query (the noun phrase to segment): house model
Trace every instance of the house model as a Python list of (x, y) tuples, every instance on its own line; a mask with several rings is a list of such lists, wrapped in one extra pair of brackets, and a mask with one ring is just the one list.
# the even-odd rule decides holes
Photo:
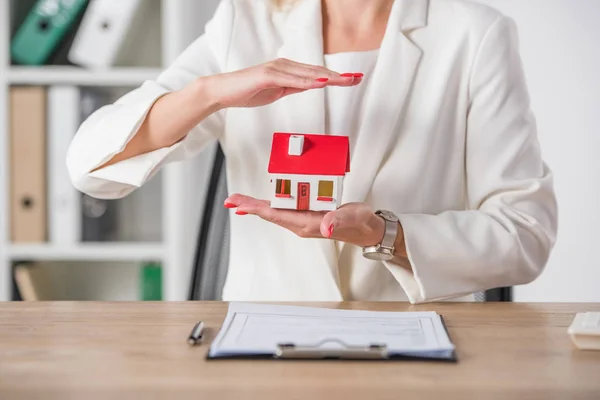
[(268, 171), (271, 176), (271, 206), (277, 208), (321, 211), (334, 210), (340, 206), (343, 184), (343, 180), (350, 167), (349, 138), (345, 136), (340, 136), (313, 134), (281, 133), (274, 133), (273, 138)]

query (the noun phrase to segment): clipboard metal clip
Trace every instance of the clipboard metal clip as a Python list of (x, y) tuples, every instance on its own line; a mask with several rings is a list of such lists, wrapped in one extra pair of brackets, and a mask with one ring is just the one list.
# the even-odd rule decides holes
[[(292, 343), (282, 343), (278, 345), (275, 357), (283, 359), (388, 359), (387, 345), (373, 344), (367, 346), (350, 346), (337, 339), (326, 339), (314, 345), (307, 345), (299, 346)], [(326, 346), (331, 343), (339, 345), (335, 347)]]

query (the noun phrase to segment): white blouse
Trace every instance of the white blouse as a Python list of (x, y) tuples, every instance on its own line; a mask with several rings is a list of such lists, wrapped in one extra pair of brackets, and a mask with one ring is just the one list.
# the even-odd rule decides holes
[[(377, 60), (379, 50), (377, 50), (328, 54), (324, 55), (324, 66), (333, 71), (341, 73), (347, 72), (360, 73), (364, 74), (360, 84), (352, 87), (329, 86), (325, 88), (325, 133), (335, 135), (348, 136), (350, 144), (350, 154), (352, 158), (360, 130), (360, 124), (363, 119), (365, 111), (365, 100), (368, 89)], [(338, 253), (342, 248), (342, 243), (336, 242)]]
[(348, 72), (360, 73), (364, 74), (361, 84), (351, 87), (345, 87), (329, 86), (325, 88), (325, 119), (326, 133), (337, 135), (349, 136), (352, 155), (357, 140), (360, 128), (360, 123), (363, 119), (365, 100), (367, 91), (378, 56), (379, 50), (357, 52), (347, 52), (324, 55), (324, 66), (333, 71), (341, 73)]
[(325, 64), (341, 72), (364, 72), (366, 80), (358, 87), (308, 91), (286, 97), (266, 107), (225, 109), (207, 117), (178, 144), (95, 170), (125, 147), (156, 100), (167, 93), (181, 89), (199, 77), (235, 71), (282, 57), (309, 64), (323, 64), (321, 0), (301, 0), (289, 9), (273, 10), (271, 0), (223, 0), (202, 37), (196, 40), (157, 79), (149, 81), (93, 115), (82, 125), (69, 150), (67, 164), (74, 186), (97, 198), (122, 198), (137, 189), (166, 164), (192, 157), (217, 139), (225, 151), (229, 193), (244, 193), (261, 199), (272, 196), (267, 169), (273, 132), (350, 134), (352, 142), (350, 171), (344, 179), (342, 203), (364, 202), (374, 209), (390, 210), (400, 218), (412, 272), (392, 263), (367, 260), (358, 246), (321, 239), (303, 239), (280, 227), (253, 216), (238, 216), (231, 212), (229, 269), (223, 293), (224, 300), (288, 301), (408, 300), (414, 303), (458, 298), (491, 288), (528, 283), (542, 272), (556, 239), (557, 211), (552, 172), (543, 161), (519, 52), (517, 29), (513, 21), (490, 8), (475, 3), (453, 0), (394, 0), (379, 53), (326, 55)]

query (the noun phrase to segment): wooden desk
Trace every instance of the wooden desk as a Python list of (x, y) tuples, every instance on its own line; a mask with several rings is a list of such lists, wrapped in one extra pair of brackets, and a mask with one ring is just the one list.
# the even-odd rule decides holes
[(204, 361), (207, 345), (190, 348), (185, 339), (198, 318), (207, 322), (207, 341), (214, 337), (226, 312), (226, 304), (206, 302), (172, 303), (94, 303), (58, 302), (54, 303), (0, 303), (0, 399), (27, 398), (60, 399), (120, 398), (261, 399), (405, 399), (409, 398), (428, 399), (600, 399), (600, 352), (580, 352), (571, 343), (566, 330), (577, 311), (600, 310), (600, 304), (515, 304), (493, 303), (443, 303), (415, 306), (403, 303), (345, 303), (319, 304), (334, 308), (385, 310), (436, 310), (444, 316), (460, 360), (458, 364), (413, 361), (391, 362), (287, 361)]

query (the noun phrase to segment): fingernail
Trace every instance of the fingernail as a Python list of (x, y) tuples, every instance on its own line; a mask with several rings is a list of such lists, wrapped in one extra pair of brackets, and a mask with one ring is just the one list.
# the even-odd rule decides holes
[(353, 73), (344, 73), (339, 76), (343, 77), (353, 77), (356, 75)]
[(330, 79), (328, 78), (319, 78), (315, 80), (318, 82), (326, 82)]
[(238, 207), (234, 204), (229, 202), (225, 202), (224, 205), (225, 208), (233, 208)]
[(354, 72), (353, 77), (357, 78), (361, 78), (365, 75), (362, 73), (355, 73)]
[(334, 229), (334, 225), (332, 224), (331, 224), (328, 231), (328, 238), (331, 238), (333, 234)]
[(240, 215), (246, 215), (249, 213), (242, 211), (239, 210), (235, 212), (235, 214)]

